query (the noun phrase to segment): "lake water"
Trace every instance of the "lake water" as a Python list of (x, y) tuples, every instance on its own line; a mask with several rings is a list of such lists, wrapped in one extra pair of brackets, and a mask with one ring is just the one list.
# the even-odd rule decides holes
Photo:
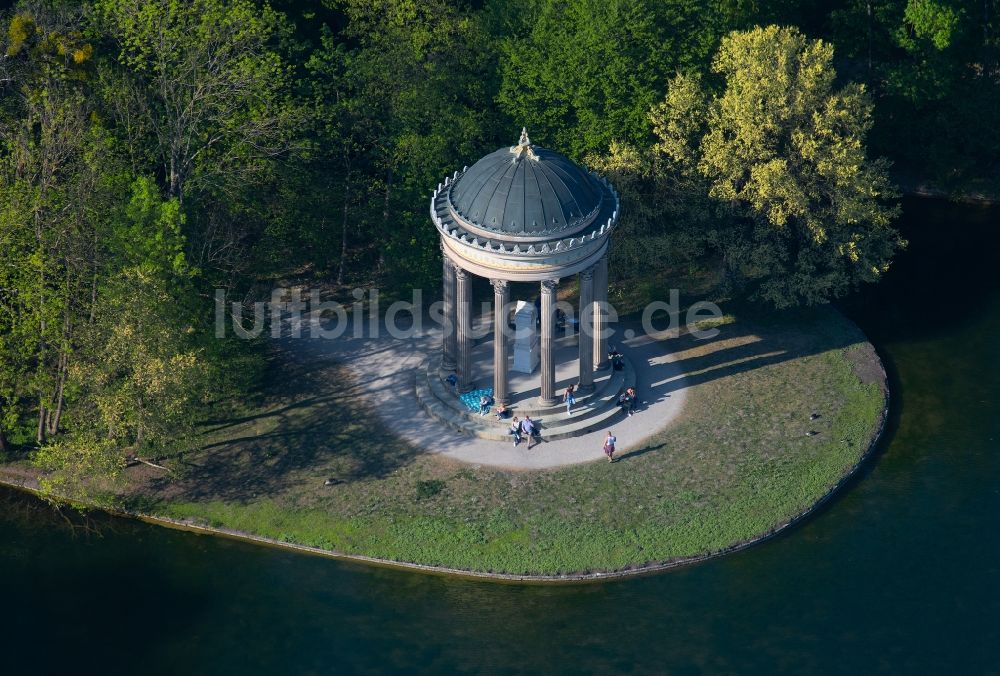
[(862, 474), (814, 518), (781, 537), (742, 553), (659, 575), (609, 583), (575, 586), (525, 586), (482, 583), (359, 566), (111, 518), (95, 518), (90, 530), (74, 527), (36, 500), (8, 491), (0, 492), (0, 636), (5, 673), (202, 673), (206, 674), (431, 672), (660, 673), (976, 673), (1000, 671), (1000, 280), (1000, 210), (909, 199), (901, 227), (911, 243), (883, 284), (842, 304), (877, 344), (892, 375), (894, 404), (886, 442)]

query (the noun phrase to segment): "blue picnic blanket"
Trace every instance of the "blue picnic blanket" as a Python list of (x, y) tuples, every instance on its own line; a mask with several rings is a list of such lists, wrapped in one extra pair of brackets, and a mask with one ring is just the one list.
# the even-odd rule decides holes
[(477, 412), (480, 410), (480, 398), (485, 395), (492, 398), (493, 394), (492, 388), (488, 388), (486, 389), (479, 389), (460, 395), (460, 399), (465, 406), (470, 410)]

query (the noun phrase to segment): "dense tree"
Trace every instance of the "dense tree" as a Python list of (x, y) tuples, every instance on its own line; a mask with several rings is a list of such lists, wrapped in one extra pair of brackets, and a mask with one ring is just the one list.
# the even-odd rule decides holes
[(112, 38), (119, 68), (108, 68), (103, 89), (108, 107), (133, 154), (141, 155), (135, 168), (143, 173), (151, 162), (163, 179), (166, 194), (184, 205), (187, 200), (195, 202), (188, 211), (190, 253), (201, 267), (218, 269), (222, 275), (244, 262), (233, 258), (258, 223), (240, 207), (247, 202), (254, 186), (266, 180), (274, 168), (274, 159), (289, 151), (299, 118), (288, 98), (290, 71), (278, 48), (288, 28), (281, 14), (249, 0), (178, 2), (174, 0), (101, 0), (96, 3), (99, 31)]
[(844, 68), (853, 76), (866, 80), (878, 102), (872, 143), (898, 161), (904, 173), (924, 178), (934, 178), (955, 189), (978, 187), (996, 190), (997, 158), (1000, 153), (1000, 71), (998, 67), (1000, 4), (995, 0), (849, 0), (831, 12), (831, 38), (837, 44)]
[(494, 133), (495, 117), (490, 104), (494, 92), (491, 65), (491, 42), (479, 20), (450, 3), (395, 0), (377, 5), (359, 0), (336, 2), (349, 21), (342, 35), (326, 32), (320, 47), (307, 62), (315, 112), (323, 146), (322, 165), (341, 199), (336, 210), (341, 224), (341, 266), (337, 276), (344, 280), (343, 264), (352, 249), (373, 245), (375, 258), (365, 267), (409, 283), (427, 282), (439, 273), (433, 238), (426, 238), (426, 192), (446, 174), (494, 144), (483, 141)]
[(130, 197), (112, 214), (107, 235), (107, 278), (101, 289), (98, 308), (85, 352), (74, 374), (77, 390), (91, 392), (93, 405), (87, 427), (127, 448), (156, 450), (186, 441), (198, 416), (192, 407), (200, 405), (208, 389), (200, 350), (192, 338), (200, 318), (197, 304), (192, 302), (194, 271), (187, 265), (182, 228), (183, 215), (176, 199), (163, 199), (154, 181), (142, 177), (131, 184)]
[(588, 165), (611, 179), (623, 200), (622, 231), (615, 239), (614, 251), (616, 275), (633, 276), (649, 270), (649, 261), (653, 260), (668, 268), (692, 263), (705, 255), (717, 241), (721, 225), (725, 225), (729, 216), (727, 210), (709, 198), (709, 182), (697, 169), (698, 146), (705, 129), (707, 95), (698, 76), (676, 76), (668, 86), (666, 98), (648, 111), (648, 119), (657, 142), (649, 148), (615, 141), (605, 153), (592, 153), (586, 158)]
[(171, 0), (144, 0), (140, 2), (101, 0), (97, 5), (106, 31), (120, 45), (120, 63), (128, 70), (123, 92), (112, 88), (111, 94), (122, 95), (110, 102), (131, 106), (119, 112), (120, 118), (135, 114), (148, 137), (155, 140), (154, 155), (161, 164), (169, 196), (183, 201), (185, 193), (225, 189), (228, 183), (252, 180), (260, 158), (278, 155), (287, 147), (289, 117), (281, 99), (288, 70), (275, 48), (278, 33), (284, 29), (279, 16), (265, 4), (261, 8), (246, 0), (222, 3), (209, 0), (178, 2)]
[(69, 9), (49, 10), (39, 6), (34, 12), (20, 11), (11, 18), (4, 46), (8, 78), (4, 99), (5, 124), (0, 129), (0, 321), (0, 422), (4, 427), (15, 424), (21, 417), (19, 407), (26, 400), (34, 401), (37, 412), (34, 439), (40, 444), (60, 429), (64, 408), (66, 383), (81, 295), (92, 285), (92, 244), (88, 236), (89, 214), (97, 198), (94, 190), (100, 153), (99, 130), (92, 118), (86, 83), (93, 49), (83, 38), (80, 13)]
[[(832, 45), (807, 39), (798, 30), (772, 26), (731, 34), (724, 39), (712, 63), (712, 71), (722, 78), (722, 90), (710, 98), (698, 99), (697, 84), (682, 76), (674, 80), (657, 127), (659, 150), (686, 172), (695, 170), (709, 181), (709, 195), (733, 209), (733, 227), (726, 232), (722, 247), (728, 273), (753, 282), (757, 296), (778, 305), (818, 302), (845, 293), (859, 282), (878, 280), (901, 241), (891, 224), (897, 210), (885, 160), (868, 160), (863, 140), (871, 125), (872, 107), (862, 85), (836, 87)], [(699, 100), (709, 103), (700, 111)]]
[(512, 36), (503, 43), (502, 80), (499, 101), (518, 125), (528, 125), (534, 139), (580, 159), (588, 153), (604, 151), (613, 140), (644, 144), (648, 139), (647, 111), (661, 93), (668, 77), (678, 68), (694, 65), (706, 56), (715, 39), (714, 16), (698, 4), (684, 1), (652, 2), (645, 0), (583, 0), (579, 2), (541, 0), (524, 9), (527, 34)]
[(23, 6), (10, 18), (4, 49), (8, 82), (1, 98), (4, 122), (0, 129), (0, 427), (5, 445), (34, 441), (38, 464), (53, 473), (50, 478), (65, 491), (75, 490), (83, 477), (110, 479), (117, 475), (127, 451), (141, 452), (185, 436), (181, 432), (197, 418), (186, 403), (204, 397), (205, 383), (192, 375), (202, 365), (198, 352), (191, 346), (193, 327), (201, 323), (191, 282), (194, 271), (186, 265), (179, 200), (161, 201), (155, 181), (143, 179), (130, 188), (127, 165), (102, 116), (97, 54), (86, 36), (85, 15), (70, 6), (37, 4)]

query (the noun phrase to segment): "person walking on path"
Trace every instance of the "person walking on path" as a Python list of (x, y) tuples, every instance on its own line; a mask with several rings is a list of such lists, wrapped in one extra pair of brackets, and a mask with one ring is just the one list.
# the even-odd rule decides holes
[(608, 458), (609, 462), (613, 462), (614, 458), (616, 439), (612, 431), (609, 430), (603, 446), (603, 452)]
[(575, 391), (575, 386), (571, 383), (566, 389), (564, 393), (564, 400), (566, 407), (567, 415), (572, 415), (572, 407), (576, 402), (574, 391)]
[(513, 445), (517, 447), (521, 439), (521, 423), (515, 415), (512, 420), (508, 434), (513, 437)]
[(528, 445), (526, 449), (531, 450), (535, 435), (535, 427), (533, 422), (530, 417), (526, 415), (524, 419), (521, 422), (520, 427), (522, 435), (526, 436)]

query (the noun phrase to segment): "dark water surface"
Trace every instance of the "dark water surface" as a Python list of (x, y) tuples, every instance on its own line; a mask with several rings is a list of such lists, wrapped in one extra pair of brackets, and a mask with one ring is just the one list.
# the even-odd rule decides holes
[(554, 673), (979, 673), (1000, 671), (1000, 234), (1000, 210), (909, 200), (902, 228), (912, 244), (883, 284), (843, 304), (879, 347), (893, 376), (895, 405), (887, 442), (863, 475), (815, 518), (781, 538), (733, 556), (656, 576), (597, 585), (547, 587), (488, 584), (369, 568), (114, 519), (96, 519), (97, 534), (71, 527), (48, 507), (11, 492), (0, 493), (0, 673), (200, 673), (204, 674), (524, 671)]

